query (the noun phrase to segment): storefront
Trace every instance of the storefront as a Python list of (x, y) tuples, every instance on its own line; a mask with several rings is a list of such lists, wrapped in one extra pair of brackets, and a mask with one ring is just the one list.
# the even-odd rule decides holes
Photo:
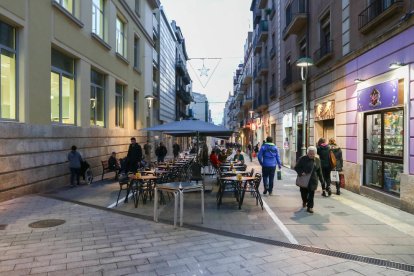
[(291, 112), (287, 113), (286, 112), (283, 116), (283, 164), (287, 167), (291, 167), (291, 149), (293, 138), (293, 128), (292, 130), (293, 124), (293, 116)]
[(404, 118), (404, 80), (394, 79), (358, 91), (358, 112), (363, 112), (363, 170), (363, 185), (389, 193), (398, 196), (400, 195), (400, 187), (401, 175), (404, 169), (403, 161), (404, 155), (404, 122), (407, 118)]
[(315, 143), (321, 138), (325, 138), (327, 143), (330, 138), (335, 138), (334, 120), (335, 118), (335, 103), (334, 100), (332, 100), (321, 102), (315, 105), (314, 121), (315, 133)]

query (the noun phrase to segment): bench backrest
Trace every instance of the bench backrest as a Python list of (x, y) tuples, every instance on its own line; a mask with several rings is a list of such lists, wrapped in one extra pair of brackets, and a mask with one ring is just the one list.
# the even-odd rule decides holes
[(106, 160), (102, 161), (101, 161), (103, 169), (108, 169), (109, 168), (108, 161)]

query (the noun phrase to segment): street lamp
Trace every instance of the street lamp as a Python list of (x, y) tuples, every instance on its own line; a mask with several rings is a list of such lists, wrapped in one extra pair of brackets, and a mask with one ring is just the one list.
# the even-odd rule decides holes
[(251, 162), (252, 160), (252, 152), (254, 147), (253, 136), (254, 138), (253, 133), (253, 116), (254, 112), (253, 110), (249, 110), (250, 120), (251, 121), (250, 126), (250, 133), (251, 139), (250, 137), (251, 149), (249, 151), (249, 155)]
[(306, 110), (307, 96), (306, 85), (308, 74), (308, 67), (313, 65), (313, 61), (312, 59), (307, 57), (304, 57), (297, 60), (296, 65), (301, 68), (302, 90), (302, 142), (302, 146), (301, 148), (302, 156), (306, 155), (306, 131), (305, 118)]
[[(147, 127), (151, 127), (151, 111), (152, 103), (155, 98), (151, 95), (147, 95), (146, 97), (145, 95), (146, 102), (147, 100), (148, 114), (147, 123)], [(150, 131), (147, 131), (147, 142), (150, 141)], [(151, 158), (150, 156), (148, 161), (151, 162)]]

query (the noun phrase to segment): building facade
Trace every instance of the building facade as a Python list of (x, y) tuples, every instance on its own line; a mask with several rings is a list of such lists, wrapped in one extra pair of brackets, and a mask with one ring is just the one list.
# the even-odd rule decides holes
[(207, 97), (205, 94), (198, 93), (196, 92), (192, 92), (193, 101), (191, 103), (189, 109), (190, 107), (190, 112), (193, 118), (207, 122), (211, 122), (211, 115), (209, 111), (209, 105)]
[[(260, 117), (264, 136), (272, 136), (283, 153), (282, 157), (284, 166), (292, 167), (301, 154), (302, 140), (307, 146), (316, 144), (320, 138), (335, 138), (343, 152), (344, 164), (345, 188), (358, 193), (365, 194), (414, 213), (414, 187), (412, 183), (414, 171), (414, 128), (412, 107), (413, 91), (413, 42), (414, 22), (412, 1), (387, 1), (383, 0), (361, 1), (320, 1), (298, 0), (275, 1), (267, 0), (253, 0), (251, 6), (254, 24), (253, 36), (254, 68), (254, 115)], [(308, 67), (297, 67), (298, 61), (306, 57)], [(301, 99), (306, 94), (305, 102)], [(304, 117), (305, 125), (301, 124)]]
[(134, 136), (142, 143), (146, 134), (138, 130), (146, 126), (145, 118), (147, 111), (145, 96), (152, 93), (152, 62), (151, 58), (154, 45), (152, 37), (152, 11), (160, 6), (157, 1), (108, 1), (100, 0), (86, 1), (72, 0), (8, 1), (0, 2), (0, 60), (1, 64), (0, 113), (0, 156), (2, 160), (0, 168), (0, 201), (24, 194), (67, 185), (69, 173), (67, 155), (72, 145), (76, 145), (84, 158), (88, 161), (96, 175), (101, 171), (101, 160), (107, 160), (112, 151), (118, 152), (120, 157), (127, 153), (130, 136)]

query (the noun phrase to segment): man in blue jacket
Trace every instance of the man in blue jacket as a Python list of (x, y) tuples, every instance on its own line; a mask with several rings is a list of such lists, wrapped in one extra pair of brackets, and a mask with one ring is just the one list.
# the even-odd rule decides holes
[(264, 190), (263, 194), (269, 193), (269, 195), (272, 195), (274, 177), (276, 169), (276, 164), (281, 170), (281, 164), (278, 150), (276, 146), (273, 142), (272, 137), (266, 137), (266, 143), (263, 144), (258, 154), (258, 158), (259, 162), (262, 167), (262, 174), (264, 186)]

